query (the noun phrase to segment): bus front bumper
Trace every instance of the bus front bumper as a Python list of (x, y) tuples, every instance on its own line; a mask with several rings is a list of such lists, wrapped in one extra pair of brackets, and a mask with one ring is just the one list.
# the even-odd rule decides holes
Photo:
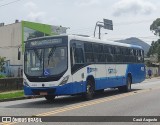
[(71, 95), (85, 92), (86, 90), (86, 86), (85, 84), (87, 83), (83, 82), (75, 82), (77, 83), (73, 82), (75, 83), (68, 83), (62, 86), (48, 87), (30, 87), (24, 86), (24, 94), (29, 96), (32, 95), (44, 95), (42, 94), (53, 95), (57, 96), (60, 95)]

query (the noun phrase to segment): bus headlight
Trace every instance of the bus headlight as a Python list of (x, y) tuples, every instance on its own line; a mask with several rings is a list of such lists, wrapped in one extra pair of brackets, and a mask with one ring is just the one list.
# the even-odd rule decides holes
[(61, 86), (67, 83), (68, 79), (69, 79), (69, 75), (68, 75), (65, 77), (64, 78), (59, 85), (60, 86)]
[(26, 80), (27, 79), (23, 79), (23, 85), (27, 87), (29, 87), (29, 85)]

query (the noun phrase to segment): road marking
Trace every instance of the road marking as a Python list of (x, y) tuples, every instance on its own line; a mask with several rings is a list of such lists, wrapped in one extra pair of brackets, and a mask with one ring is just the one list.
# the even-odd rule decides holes
[[(48, 116), (53, 115), (64, 112), (73, 110), (89, 106), (102, 103), (105, 102), (107, 102), (119, 99), (126, 97), (133, 96), (131, 95), (136, 95), (142, 93), (149, 92), (153, 90), (157, 90), (160, 89), (160, 87), (156, 88), (158, 87), (153, 88), (151, 90), (151, 88), (143, 90), (135, 91), (127, 93), (121, 94), (122, 95), (117, 95), (109, 97), (107, 97), (103, 99), (99, 99), (87, 102), (81, 103), (83, 104), (78, 104), (73, 106), (69, 106), (64, 108), (60, 108), (56, 110), (47, 112), (45, 113), (38, 114), (36, 115), (31, 115), (34, 116)], [(2, 123), (2, 125), (10, 125), (17, 124), (17, 122), (13, 123)]]
[(35, 116), (46, 116), (53, 115), (67, 111), (74, 110), (75, 109), (79, 109), (80, 108), (89, 106), (101, 103), (111, 101), (122, 98), (134, 95), (141, 93), (147, 92), (152, 90), (148, 89), (147, 90), (143, 90), (136, 92), (138, 93), (132, 92), (119, 95), (111, 96), (113, 97), (108, 97), (104, 99), (98, 99), (90, 102), (86, 102), (82, 104), (78, 104), (73, 106), (67, 107), (61, 109), (53, 110), (55, 111), (51, 111), (44, 113), (38, 114)]

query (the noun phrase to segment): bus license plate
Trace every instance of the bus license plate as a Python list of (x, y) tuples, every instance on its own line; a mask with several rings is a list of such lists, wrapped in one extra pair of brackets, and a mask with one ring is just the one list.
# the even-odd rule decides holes
[(40, 95), (47, 95), (49, 93), (45, 92), (40, 92)]

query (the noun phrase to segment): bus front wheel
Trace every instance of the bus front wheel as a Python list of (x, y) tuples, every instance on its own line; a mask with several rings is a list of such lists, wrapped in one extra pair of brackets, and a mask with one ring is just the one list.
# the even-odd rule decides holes
[(55, 97), (54, 95), (46, 95), (44, 96), (47, 101), (54, 101)]

